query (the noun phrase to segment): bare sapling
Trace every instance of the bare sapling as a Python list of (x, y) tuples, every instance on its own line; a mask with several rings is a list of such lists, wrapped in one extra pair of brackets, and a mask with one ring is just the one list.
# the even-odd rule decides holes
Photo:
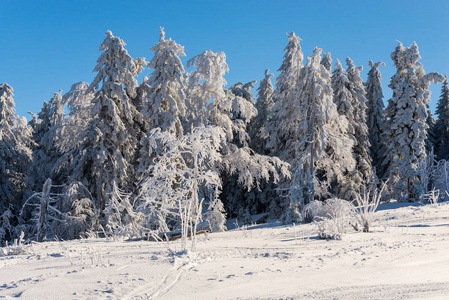
[(355, 199), (357, 205), (355, 209), (357, 215), (358, 223), (352, 226), (358, 231), (358, 225), (359, 223), (363, 232), (369, 232), (371, 226), (374, 220), (374, 214), (380, 203), (382, 193), (387, 183), (384, 183), (380, 191), (376, 187), (372, 193), (368, 190), (364, 189), (362, 195), (357, 195), (356, 200)]

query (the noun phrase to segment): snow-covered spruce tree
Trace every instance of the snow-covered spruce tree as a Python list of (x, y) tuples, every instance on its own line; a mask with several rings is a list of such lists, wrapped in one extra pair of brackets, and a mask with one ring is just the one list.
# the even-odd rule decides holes
[(250, 146), (256, 153), (263, 154), (267, 154), (266, 143), (266, 138), (262, 138), (262, 131), (271, 111), (273, 103), (273, 86), (270, 79), (274, 75), (269, 73), (269, 68), (265, 72), (265, 77), (260, 83), (258, 90), (257, 99), (255, 106), (257, 110), (257, 115), (251, 120), (249, 133), (250, 138), (251, 142)]
[(283, 63), (279, 69), (280, 73), (276, 80), (276, 100), (286, 98), (287, 94), (291, 93), (295, 94), (296, 91), (295, 88), (297, 84), (300, 72), (303, 65), (303, 58), (304, 58), (300, 44), (301, 39), (293, 32), (288, 35), (288, 43), (284, 50), (285, 53)]
[(208, 101), (217, 97), (224, 97), (224, 91), (223, 87), (226, 83), (224, 76), (225, 72), (229, 71), (226, 61), (225, 53), (221, 52), (214, 53), (209, 50), (202, 53), (189, 60), (187, 63), (188, 68), (197, 66), (189, 75), (187, 82), (186, 113), (184, 129), (187, 133), (192, 127), (197, 127), (203, 124), (208, 124), (208, 114), (207, 109)]
[[(58, 227), (56, 232), (59, 238), (66, 239), (71, 239), (89, 236), (89, 231), (92, 230), (92, 222), (96, 212), (99, 216), (99, 212), (95, 210), (92, 197), (87, 187), (80, 182), (71, 179), (72, 169), (74, 162), (75, 152), (79, 151), (81, 145), (85, 140), (86, 129), (90, 121), (93, 104), (94, 91), (88, 91), (89, 84), (85, 82), (79, 82), (72, 85), (70, 91), (62, 96), (62, 105), (67, 108), (68, 112), (62, 121), (62, 126), (57, 126), (51, 130), (57, 137), (52, 146), (57, 148), (61, 155), (56, 162), (52, 171), (57, 173), (60, 182), (65, 183), (59, 191), (61, 200), (58, 203), (60, 211), (68, 216)], [(44, 120), (40, 120), (34, 127), (37, 129), (47, 128), (40, 124)], [(49, 106), (44, 104), (44, 108)]]
[(63, 106), (61, 90), (51, 98), (49, 102), (44, 101), (43, 107), (38, 114), (39, 122), (35, 125), (33, 137), (35, 144), (33, 148), (33, 162), (31, 166), (26, 179), (28, 187), (27, 198), (36, 192), (40, 191), (45, 181), (50, 177), (56, 185), (62, 184), (62, 179), (57, 176), (56, 164), (61, 155), (59, 144), (61, 139), (60, 132), (62, 130), (65, 116), (64, 111), (64, 104)]
[(68, 113), (64, 121), (64, 123), (60, 131), (61, 138), (58, 141), (58, 146), (63, 149), (64, 152), (68, 152), (76, 148), (78, 145), (74, 144), (75, 141), (80, 141), (79, 135), (80, 136), (88, 125), (90, 118), (90, 112), (93, 106), (92, 100), (94, 96), (93, 91), (88, 92), (89, 84), (85, 82), (77, 82), (72, 85), (70, 91), (63, 95), (62, 100), (63, 105), (67, 107)]
[(449, 160), (449, 92), (448, 79), (446, 74), (446, 76), (441, 90), (441, 94), (437, 104), (436, 114), (438, 117), (434, 129), (434, 133), (436, 137), (436, 154), (438, 160)]
[[(156, 153), (149, 153), (148, 155), (155, 157), (155, 162), (150, 167), (149, 176), (142, 181), (140, 188), (140, 196), (138, 200), (138, 209), (145, 217), (144, 226), (157, 232), (165, 232), (181, 228), (182, 236), (182, 248), (186, 250), (186, 239), (190, 232), (194, 237), (197, 224), (206, 216), (205, 221), (208, 221), (213, 231), (224, 231), (225, 216), (222, 204), (218, 197), (221, 186), (220, 172), (218, 167), (221, 163), (222, 157), (219, 150), (225, 141), (225, 132), (219, 127), (195, 127), (193, 131), (179, 138), (172, 133), (157, 128), (152, 130), (149, 136), (149, 150)], [(195, 239), (193, 239), (192, 248), (194, 248)]]
[(286, 215), (286, 221), (298, 215), (298, 206), (306, 204), (315, 199), (322, 199), (332, 193), (336, 184), (340, 184), (345, 175), (355, 169), (356, 163), (352, 153), (354, 142), (348, 135), (348, 122), (345, 116), (340, 115), (333, 100), (333, 91), (331, 85), (331, 74), (320, 62), (321, 49), (315, 48), (312, 57), (308, 57), (306, 66), (302, 69), (296, 101), (292, 104), (300, 113), (300, 119), (297, 126), (296, 141), (292, 146), (293, 155), (294, 159), (292, 165), (293, 176), (290, 187), (290, 202), (289, 215)]
[(179, 137), (182, 135), (183, 131), (181, 124), (181, 119), (184, 115), (185, 111), (185, 98), (184, 93), (185, 89), (182, 77), (184, 72), (184, 68), (179, 56), (185, 56), (184, 48), (171, 39), (165, 40), (165, 32), (161, 26), (159, 42), (149, 50), (154, 51), (154, 56), (147, 65), (147, 67), (154, 70), (149, 78), (142, 83), (145, 91), (142, 98), (143, 114), (145, 121), (148, 122), (147, 129), (160, 128), (164, 131), (173, 132)]
[(290, 162), (292, 158), (288, 153), (291, 152), (291, 147), (297, 137), (295, 133), (300, 116), (299, 115), (297, 109), (293, 104), (297, 94), (297, 88), (300, 72), (303, 66), (303, 55), (300, 44), (300, 38), (292, 32), (288, 37), (288, 43), (285, 49), (284, 61), (279, 69), (281, 73), (276, 79), (276, 89), (273, 96), (274, 104), (270, 119), (267, 121), (264, 132), (264, 137), (269, 137), (267, 145), (271, 150), (273, 154), (280, 156), (283, 159)]
[[(350, 131), (353, 130), (353, 135), (355, 143), (353, 150), (356, 161), (356, 167), (355, 171), (347, 175), (345, 182), (349, 183), (346, 187), (342, 186), (340, 187), (340, 191), (344, 191), (343, 198), (354, 201), (357, 196), (362, 194), (364, 187), (370, 179), (372, 174), (371, 158), (369, 154), (369, 148), (370, 146), (368, 134), (368, 129), (366, 121), (367, 100), (360, 73), (363, 68), (360, 66), (356, 68), (349, 56), (346, 61), (348, 67), (346, 71), (349, 81), (349, 90), (352, 96), (351, 107), (348, 107), (345, 113), (349, 122), (349, 127)], [(351, 113), (348, 113), (350, 109)]]
[(377, 177), (382, 178), (385, 172), (382, 167), (382, 163), (384, 156), (381, 149), (383, 146), (383, 134), (382, 130), (384, 122), (383, 109), (384, 111), (383, 95), (381, 85), (382, 76), (379, 70), (379, 66), (385, 66), (385, 63), (381, 62), (373, 63), (370, 59), (369, 64), (371, 68), (368, 74), (367, 82), (364, 83), (365, 87), (367, 102), (367, 108), (366, 112), (367, 122), (366, 122), (369, 129), (368, 134), (370, 145), (370, 153), (372, 161), (372, 165), (376, 168)]
[(97, 211), (96, 216), (95, 229), (99, 228), (99, 219), (113, 190), (114, 181), (120, 189), (127, 193), (132, 191), (135, 180), (135, 172), (133, 164), (136, 154), (138, 139), (136, 121), (141, 117), (133, 104), (132, 98), (136, 96), (137, 83), (135, 76), (142, 71), (143, 59), (133, 59), (124, 48), (125, 43), (119, 38), (113, 36), (109, 30), (99, 49), (103, 52), (97, 61), (97, 65), (94, 70), (97, 74), (86, 93), (94, 92), (93, 105), (91, 110), (89, 123), (80, 136), (81, 142), (74, 142), (80, 145), (66, 158), (71, 168), (70, 181), (79, 182), (90, 191)]
[(94, 228), (93, 227), (96, 217), (99, 213), (95, 206), (91, 195), (85, 186), (81, 182), (73, 181), (64, 187), (62, 194), (60, 196), (62, 203), (62, 211), (66, 216), (65, 220), (57, 229), (58, 237), (64, 239), (70, 239), (85, 238), (91, 236), (91, 232)]
[(425, 141), (427, 137), (427, 109), (426, 105), (430, 99), (429, 86), (431, 82), (439, 82), (444, 80), (443, 76), (436, 73), (426, 74), (422, 66), (418, 61), (420, 57), (417, 44), (413, 42), (410, 47), (404, 47), (401, 42), (391, 55), (398, 72), (391, 78), (389, 87), (394, 91), (386, 109), (386, 119), (384, 130), (386, 147), (388, 155), (389, 183), (393, 190), (393, 196), (400, 200), (417, 201), (420, 197), (418, 188), (416, 186), (419, 180), (418, 175), (418, 168), (421, 161), (426, 159)]
[(435, 131), (436, 120), (435, 120), (428, 104), (426, 104), (427, 112), (427, 116), (426, 123), (428, 127), (427, 132), (427, 137), (425, 141), (427, 155), (429, 155), (434, 152), (434, 150), (436, 146), (436, 141), (437, 137), (435, 134), (434, 129)]
[(4, 242), (9, 240), (10, 239), (12, 234), (15, 230), (14, 226), (11, 224), (11, 220), (14, 216), (11, 210), (9, 209), (5, 209), (1, 208), (0, 221), (0, 247), (4, 246)]
[(15, 109), (14, 108), (15, 104), (13, 98), (13, 88), (6, 83), (0, 84), (0, 208), (2, 212), (6, 211), (12, 205), (16, 208), (20, 208), (22, 203), (20, 198), (24, 188), (23, 184), (26, 171), (24, 168), (28, 167), (30, 162), (29, 151), (26, 141), (22, 140), (21, 135), (16, 131), (20, 130), (15, 123), (16, 119)]
[(179, 56), (185, 56), (184, 48), (171, 39), (165, 41), (165, 33), (161, 27), (159, 43), (150, 49), (155, 52), (154, 56), (147, 65), (149, 68), (154, 69), (149, 79), (145, 78), (142, 84), (139, 88), (141, 92), (141, 104), (143, 108), (143, 114), (145, 125), (145, 134), (140, 141), (141, 148), (139, 158), (138, 178), (141, 179), (146, 176), (145, 172), (148, 171), (150, 165), (152, 164), (153, 158), (148, 156), (149, 150), (149, 136), (152, 129), (159, 128), (163, 131), (173, 132), (178, 137), (183, 135), (183, 130), (181, 121), (185, 113), (185, 84), (183, 76), (184, 68)]
[[(258, 186), (261, 181), (267, 181), (271, 178), (276, 184), (281, 176), (289, 176), (287, 164), (276, 158), (257, 154), (248, 147), (250, 140), (246, 129), (250, 121), (257, 113), (248, 88), (254, 83), (251, 82), (245, 85), (236, 85), (232, 88), (236, 94), (229, 90), (225, 92), (223, 87), (226, 83), (223, 77), (228, 68), (225, 59), (224, 52), (214, 53), (210, 51), (205, 51), (188, 62), (190, 66), (196, 66), (196, 70), (192, 72), (189, 81), (196, 82), (195, 94), (203, 98), (202, 103), (208, 103), (207, 116), (208, 124), (222, 128), (228, 138), (220, 150), (223, 155), (222, 170), (221, 176), (225, 185), (232, 186), (236, 183), (240, 186), (239, 190), (231, 191), (227, 189), (221, 195), (221, 199), (225, 201), (226, 210), (231, 213), (236, 212), (237, 198), (232, 197), (232, 193), (241, 194), (243, 188), (249, 190)], [(244, 95), (242, 97), (235, 94)]]
[(332, 61), (331, 54), (329, 51), (328, 53), (324, 53), (322, 58), (321, 60), (321, 64), (330, 72), (332, 72)]

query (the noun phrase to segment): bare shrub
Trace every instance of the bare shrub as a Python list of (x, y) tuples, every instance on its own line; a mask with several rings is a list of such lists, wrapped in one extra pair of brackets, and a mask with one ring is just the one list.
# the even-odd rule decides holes
[(315, 214), (314, 219), (314, 223), (317, 225), (319, 238), (324, 239), (341, 239), (344, 234), (347, 233), (350, 227), (350, 223), (354, 218), (354, 206), (348, 201), (336, 198), (331, 198), (323, 202), (321, 207), (316, 203), (308, 207), (308, 209)]
[(382, 194), (386, 184), (384, 183), (380, 191), (376, 187), (373, 192), (364, 190), (362, 195), (357, 195), (356, 201), (357, 205), (355, 208), (355, 210), (358, 222), (357, 224), (352, 226), (358, 231), (359, 230), (358, 225), (359, 223), (363, 232), (368, 232), (374, 220), (374, 214), (380, 203)]
[(434, 188), (426, 194), (424, 194), (423, 193), (422, 198), (425, 203), (433, 204), (437, 204), (440, 197), (440, 191)]

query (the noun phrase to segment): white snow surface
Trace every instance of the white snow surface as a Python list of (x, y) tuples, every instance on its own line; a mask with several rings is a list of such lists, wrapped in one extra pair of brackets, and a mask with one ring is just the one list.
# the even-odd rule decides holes
[(382, 204), (376, 214), (376, 219), (370, 233), (353, 232), (346, 234), (342, 240), (321, 240), (317, 238), (317, 228), (312, 224), (283, 226), (276, 222), (245, 227), (239, 227), (223, 232), (199, 236), (195, 253), (179, 254), (180, 240), (169, 244), (144, 241), (114, 241), (103, 239), (93, 239), (37, 243), (24, 247), (27, 254), (0, 257), (0, 298), (43, 299), (258, 299), (449, 299), (449, 203), (427, 205), (404, 203)]

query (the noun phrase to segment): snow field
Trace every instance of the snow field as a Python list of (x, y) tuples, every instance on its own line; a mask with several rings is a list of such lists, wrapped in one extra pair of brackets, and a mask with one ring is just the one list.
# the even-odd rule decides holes
[(317, 238), (317, 228), (312, 224), (281, 226), (278, 222), (237, 228), (224, 232), (198, 236), (197, 252), (184, 254), (179, 253), (181, 242), (177, 241), (168, 244), (143, 241), (131, 242), (96, 239), (38, 243), (26, 246), (27, 255), (6, 256), (0, 257), (0, 298), (45, 299), (288, 299), (445, 299), (449, 296), (449, 207), (447, 203), (426, 206), (404, 203), (391, 203), (380, 206), (370, 233), (351, 232), (345, 235), (342, 240), (321, 240)]

